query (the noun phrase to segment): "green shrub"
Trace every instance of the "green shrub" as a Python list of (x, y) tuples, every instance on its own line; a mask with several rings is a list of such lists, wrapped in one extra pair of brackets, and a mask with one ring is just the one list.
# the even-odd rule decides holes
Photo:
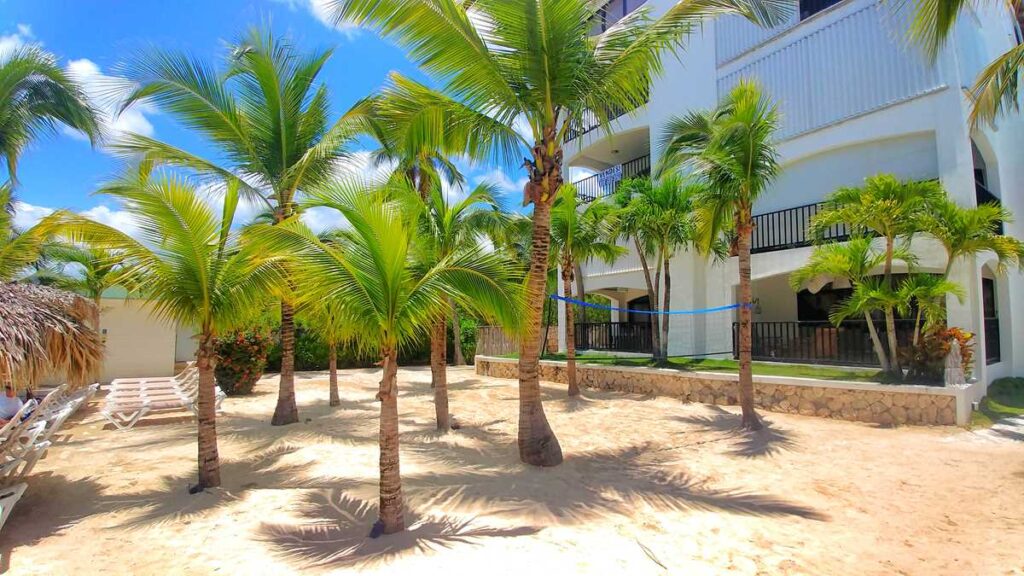
[(959, 341), (965, 377), (970, 380), (974, 354), (974, 335), (957, 327), (946, 328), (940, 327), (923, 333), (916, 347), (909, 348), (904, 355), (904, 362), (909, 363), (908, 381), (930, 384), (942, 384), (944, 380), (945, 360), (951, 349), (953, 340)]
[(216, 339), (214, 343), (217, 359), (215, 375), (218, 386), (228, 395), (244, 395), (250, 393), (266, 368), (268, 352), (271, 346), (271, 338), (263, 331), (250, 330), (232, 332)]

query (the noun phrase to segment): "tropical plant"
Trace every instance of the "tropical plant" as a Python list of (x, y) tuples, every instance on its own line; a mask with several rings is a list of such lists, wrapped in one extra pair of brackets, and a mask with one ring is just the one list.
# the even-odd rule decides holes
[(366, 191), (362, 185), (340, 181), (311, 193), (310, 204), (339, 211), (350, 227), (337, 235), (335, 241), (325, 242), (294, 218), (277, 226), (255, 225), (248, 233), (252, 243), (271, 253), (286, 254), (294, 260), (293, 279), (305, 298), (333, 304), (355, 330), (359, 347), (380, 355), (384, 372), (377, 397), (381, 404), (380, 425), (380, 519), (375, 530), (390, 534), (404, 529), (403, 503), (399, 465), (399, 448), (397, 374), (399, 348), (428, 332), (447, 311), (449, 296), (474, 309), (502, 315), (510, 322), (519, 302), (504, 289), (514, 279), (507, 261), (496, 253), (477, 248), (458, 250), (430, 265), (415, 257), (414, 248), (421, 245), (419, 214), (408, 212), (408, 204), (382, 200), (381, 194)]
[[(243, 196), (259, 203), (272, 213), (274, 222), (284, 221), (296, 212), (298, 193), (330, 179), (336, 161), (346, 156), (345, 147), (356, 130), (345, 116), (330, 124), (328, 89), (316, 80), (333, 52), (327, 49), (303, 55), (288, 40), (254, 28), (234, 44), (222, 70), (182, 53), (154, 50), (138, 55), (119, 70), (130, 84), (121, 109), (145, 98), (209, 140), (225, 161), (222, 165), (161, 141), (132, 133), (110, 147), (122, 156), (141, 159), (146, 165), (161, 164), (187, 168), (199, 175), (234, 183)], [(282, 360), (279, 389), (272, 425), (284, 425), (299, 421), (294, 389), (294, 309), (289, 282), (285, 279), (275, 290), (281, 299), (281, 322)]]
[[(871, 237), (861, 235), (852, 237), (847, 242), (832, 242), (816, 246), (807, 263), (790, 275), (790, 283), (794, 290), (799, 290), (815, 280), (829, 278), (833, 280), (846, 279), (854, 288), (864, 283), (874, 271), (883, 266), (885, 259), (885, 253), (872, 249), (873, 241)], [(874, 351), (884, 372), (890, 370), (888, 355), (877, 332), (872, 315), (874, 309), (865, 305), (858, 310), (863, 317), (871, 339)], [(916, 258), (906, 245), (898, 245), (894, 251), (893, 258), (911, 265), (916, 262)], [(854, 312), (851, 307), (847, 316), (851, 316)], [(861, 302), (868, 303), (874, 301), (869, 299)]]
[[(561, 449), (543, 411), (540, 398), (539, 371), (541, 327), (548, 270), (550, 211), (563, 183), (563, 147), (570, 129), (580, 127), (589, 110), (607, 129), (611, 110), (632, 110), (646, 102), (652, 76), (662, 71), (662, 57), (681, 45), (683, 38), (709, 16), (739, 13), (753, 20), (772, 24), (792, 7), (776, 0), (681, 0), (653, 19), (645, 6), (625, 16), (598, 37), (591, 36), (592, 24), (603, 7), (590, 0), (331, 0), (326, 6), (335, 19), (370, 27), (409, 50), (409, 57), (437, 82), (441, 89), (432, 98), (423, 98), (424, 105), (441, 107), (471, 126), (479, 144), (500, 151), (508, 162), (522, 150), (530, 151), (523, 164), (528, 176), (523, 205), (533, 205), (533, 231), (526, 287), (526, 317), (519, 358), (520, 397), (519, 446), (521, 460), (534, 465), (557, 465), (562, 461)], [(525, 137), (512, 127), (520, 121)]]
[(254, 386), (262, 376), (267, 364), (267, 358), (271, 343), (270, 337), (263, 329), (241, 329), (228, 332), (214, 339), (214, 347), (216, 358), (214, 373), (218, 387), (227, 395), (246, 395), (251, 393)]
[(754, 431), (763, 427), (753, 407), (753, 387), (751, 361), (752, 333), (751, 258), (752, 212), (754, 204), (779, 172), (778, 156), (773, 142), (778, 126), (778, 109), (762, 92), (756, 83), (744, 80), (738, 83), (715, 109), (692, 112), (683, 117), (671, 119), (666, 126), (661, 141), (663, 153), (660, 170), (691, 171), (706, 180), (707, 188), (693, 200), (696, 205), (696, 246), (706, 254), (720, 254), (723, 236), (734, 235), (739, 271), (739, 394), (742, 411), (741, 427)]
[[(483, 240), (503, 227), (507, 219), (495, 199), (493, 186), (483, 184), (472, 190), (464, 199), (449, 202), (439, 182), (429, 188), (421, 213), (418, 243), (415, 247), (415, 257), (422, 267), (431, 267), (467, 252), (472, 253), (481, 250)], [(437, 430), (448, 431), (450, 424), (449, 419), (446, 369), (447, 349), (447, 324), (455, 305), (453, 300), (448, 300), (445, 313), (437, 317), (430, 331), (432, 387), (434, 391)], [(502, 289), (515, 290), (510, 284)], [(417, 187), (417, 192), (424, 192)]]
[[(42, 255), (49, 266), (41, 275), (49, 284), (59, 288), (76, 292), (92, 299), (99, 307), (104, 292), (120, 284), (121, 265), (119, 255), (103, 248), (65, 243), (55, 243), (45, 247)], [(69, 271), (69, 266), (74, 269)]]
[(82, 219), (71, 221), (68, 234), (73, 241), (85, 241), (99, 248), (116, 252), (122, 256), (124, 285), (144, 293), (154, 316), (177, 324), (196, 327), (198, 342), (196, 357), (198, 372), (198, 474), (200, 487), (217, 487), (221, 481), (216, 429), (214, 368), (216, 356), (215, 337), (246, 324), (247, 320), (259, 314), (268, 294), (283, 280), (283, 274), (278, 259), (267, 253), (240, 247), (233, 227), (239, 189), (233, 185), (228, 186), (222, 214), (216, 214), (192, 182), (176, 175), (154, 174), (152, 178), (129, 176), (104, 186), (102, 192), (120, 200), (124, 209), (137, 223), (138, 239), (106, 225)]
[(911, 346), (916, 347), (919, 342), (922, 327), (926, 330), (944, 323), (946, 318), (946, 312), (945, 303), (947, 295), (954, 294), (962, 303), (966, 295), (963, 287), (941, 275), (922, 273), (917, 273), (909, 275), (901, 281), (897, 291), (898, 301), (897, 310), (904, 316), (914, 315), (914, 325)]
[[(999, 115), (1008, 110), (1019, 111), (1020, 87), (1021, 74), (1024, 70), (1024, 44), (1017, 43), (986, 65), (968, 92), (973, 103), (970, 118), (973, 128), (984, 122), (992, 124)], [(960, 17), (977, 3), (967, 0), (913, 0), (914, 12), (908, 35), (911, 39), (923, 47), (930, 59), (935, 60), (948, 39)], [(1004, 9), (1016, 18), (1018, 26), (1024, 25), (1024, 4), (1019, 0), (985, 0), (982, 4)], [(902, 5), (910, 0), (897, 0)]]
[[(565, 327), (568, 395), (572, 397), (580, 394), (576, 373), (575, 348), (575, 305), (570, 301), (573, 297), (573, 278), (579, 266), (596, 258), (605, 261), (613, 261), (626, 251), (614, 243), (614, 235), (608, 219), (613, 209), (611, 205), (601, 202), (593, 202), (583, 207), (575, 185), (565, 184), (560, 188), (558, 197), (551, 209), (551, 266), (560, 269), (563, 287), (563, 295), (566, 299), (566, 323)], [(585, 293), (576, 294), (579, 300), (585, 301)]]
[(341, 402), (338, 385), (338, 347), (351, 340), (354, 334), (354, 327), (348, 324), (348, 319), (339, 309), (337, 305), (331, 302), (321, 302), (314, 304), (308, 304), (302, 308), (301, 317), (308, 319), (308, 324), (311, 330), (327, 347), (327, 364), (329, 379), (329, 405), (333, 407), (340, 406)]
[(0, 282), (8, 282), (17, 278), (31, 265), (38, 261), (44, 249), (61, 228), (63, 219), (68, 215), (63, 211), (56, 211), (44, 217), (37, 223), (25, 230), (20, 230), (15, 225), (15, 204), (10, 183), (2, 183), (0, 187)]
[(36, 138), (43, 134), (56, 132), (60, 124), (84, 133), (95, 144), (101, 137), (101, 130), (96, 111), (90, 104), (81, 88), (58, 63), (56, 57), (37, 46), (30, 45), (0, 53), (0, 152), (12, 187), (17, 181), (17, 168), (20, 155)]
[(946, 250), (947, 262), (944, 272), (944, 277), (948, 278), (954, 264), (958, 260), (984, 253), (990, 253), (997, 257), (997, 271), (1001, 273), (1009, 266), (1024, 267), (1024, 243), (1014, 238), (1003, 235), (999, 232), (1000, 223), (1012, 221), (1012, 216), (1009, 210), (997, 204), (991, 203), (982, 204), (975, 207), (962, 207), (945, 195), (930, 203), (920, 220), (920, 229), (938, 240)]
[[(883, 263), (883, 282), (886, 289), (893, 292), (897, 291), (892, 276), (892, 268), (897, 240), (902, 239), (907, 242), (920, 230), (923, 216), (932, 205), (944, 197), (944, 193), (938, 181), (903, 181), (890, 174), (880, 174), (866, 178), (864, 187), (844, 187), (830, 194), (826, 201), (826, 208), (813, 218), (811, 224), (811, 234), (819, 238), (832, 226), (846, 223), (857, 233), (872, 232), (883, 238), (885, 243), (885, 259)], [(895, 326), (895, 305), (884, 307), (890, 370), (893, 376), (902, 377)]]
[(650, 312), (648, 315), (651, 329), (652, 351), (655, 360), (666, 360), (661, 357), (660, 331), (659, 298), (660, 280), (654, 280), (660, 277), (661, 266), (655, 266), (655, 272), (653, 276), (648, 258), (655, 253), (654, 243), (639, 219), (633, 218), (627, 208), (633, 196), (648, 193), (652, 186), (651, 178), (647, 177), (635, 177), (621, 181), (613, 197), (613, 203), (618, 209), (615, 221), (616, 229), (622, 239), (631, 240), (635, 251), (639, 258), (645, 281)]

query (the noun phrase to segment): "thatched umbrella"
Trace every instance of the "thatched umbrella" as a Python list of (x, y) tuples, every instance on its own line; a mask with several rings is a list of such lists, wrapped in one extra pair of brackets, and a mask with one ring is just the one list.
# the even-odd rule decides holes
[(0, 283), (0, 378), (4, 383), (11, 382), (18, 388), (24, 388), (34, 384), (47, 375), (54, 374), (63, 375), (71, 386), (84, 384), (96, 379), (105, 353), (102, 337), (94, 327), (98, 325), (99, 310), (94, 303), (74, 293), (39, 285), (12, 283)]

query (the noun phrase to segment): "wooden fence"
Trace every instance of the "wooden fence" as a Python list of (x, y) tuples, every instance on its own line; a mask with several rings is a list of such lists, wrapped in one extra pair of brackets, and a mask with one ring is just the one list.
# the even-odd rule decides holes
[[(519, 343), (518, 339), (505, 333), (500, 326), (478, 326), (476, 340), (476, 355), (502, 356), (519, 353)], [(558, 351), (558, 325), (552, 325), (546, 329), (547, 337), (547, 344), (545, 353), (554, 353)], [(540, 329), (545, 334), (545, 326)]]

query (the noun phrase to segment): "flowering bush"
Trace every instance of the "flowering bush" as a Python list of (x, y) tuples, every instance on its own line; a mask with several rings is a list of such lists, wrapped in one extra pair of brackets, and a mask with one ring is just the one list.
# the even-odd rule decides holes
[(218, 386), (228, 395), (244, 395), (250, 393), (266, 367), (267, 355), (271, 345), (271, 339), (269, 335), (261, 331), (250, 330), (233, 332), (216, 339), (214, 343), (217, 359), (215, 374)]
[(974, 334), (957, 327), (939, 327), (924, 333), (916, 348), (909, 349), (909, 377), (914, 380), (942, 383), (944, 379), (945, 360), (955, 339), (959, 343), (965, 378), (970, 379), (973, 365), (974, 347)]

